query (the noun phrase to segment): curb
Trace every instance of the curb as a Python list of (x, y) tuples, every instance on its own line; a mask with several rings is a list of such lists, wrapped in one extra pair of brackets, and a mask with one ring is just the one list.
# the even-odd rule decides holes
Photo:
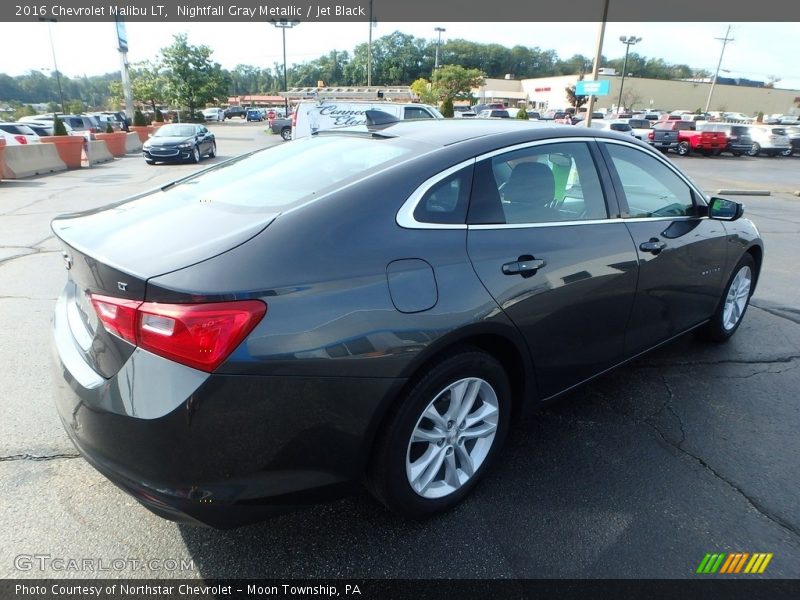
[(770, 196), (771, 192), (768, 190), (754, 190), (732, 189), (720, 189), (716, 191), (717, 194), (728, 195), (735, 195), (758, 196)]

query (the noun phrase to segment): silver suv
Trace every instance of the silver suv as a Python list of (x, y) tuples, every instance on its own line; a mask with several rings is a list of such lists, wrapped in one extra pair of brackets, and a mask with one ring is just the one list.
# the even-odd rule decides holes
[(790, 141), (785, 127), (775, 126), (759, 126), (755, 125), (750, 127), (750, 133), (753, 143), (751, 149), (748, 153), (749, 156), (757, 156), (762, 152), (770, 156), (775, 156), (782, 154), (791, 149)]

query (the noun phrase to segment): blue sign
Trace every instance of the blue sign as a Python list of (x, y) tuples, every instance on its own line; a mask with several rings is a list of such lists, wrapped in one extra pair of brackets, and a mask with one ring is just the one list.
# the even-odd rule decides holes
[(575, 94), (579, 96), (586, 96), (590, 95), (597, 96), (604, 96), (609, 94), (610, 90), (610, 80), (584, 80), (576, 82), (576, 90)]

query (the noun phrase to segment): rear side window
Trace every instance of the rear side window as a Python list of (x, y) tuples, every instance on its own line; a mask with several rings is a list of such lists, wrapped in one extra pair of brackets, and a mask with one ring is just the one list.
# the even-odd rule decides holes
[(630, 132), (632, 129), (630, 125), (622, 123), (613, 123), (610, 125), (610, 129), (615, 131), (626, 132)]
[(466, 217), (470, 194), (473, 168), (470, 166), (455, 173), (434, 184), (424, 195), (418, 204), (414, 212), (414, 218), (419, 222), (443, 224), (464, 224)]
[(404, 120), (427, 119), (431, 119), (434, 117), (424, 109), (419, 107), (404, 107)]

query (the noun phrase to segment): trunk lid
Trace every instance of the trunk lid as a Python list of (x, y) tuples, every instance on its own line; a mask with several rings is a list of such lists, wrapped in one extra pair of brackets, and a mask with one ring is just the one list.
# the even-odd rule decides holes
[(61, 241), (65, 267), (68, 272), (68, 282), (57, 307), (61, 314), (60, 323), (65, 335), (70, 335), (86, 363), (106, 379), (116, 374), (135, 349), (132, 344), (107, 331), (98, 318), (90, 296), (99, 295), (141, 302), (145, 299), (148, 279), (204, 261), (244, 243), (259, 233), (275, 218), (277, 211), (230, 205), (217, 200), (221, 192), (212, 190), (207, 195), (198, 191), (190, 179), (102, 209), (58, 217), (51, 224), (52, 230)]

